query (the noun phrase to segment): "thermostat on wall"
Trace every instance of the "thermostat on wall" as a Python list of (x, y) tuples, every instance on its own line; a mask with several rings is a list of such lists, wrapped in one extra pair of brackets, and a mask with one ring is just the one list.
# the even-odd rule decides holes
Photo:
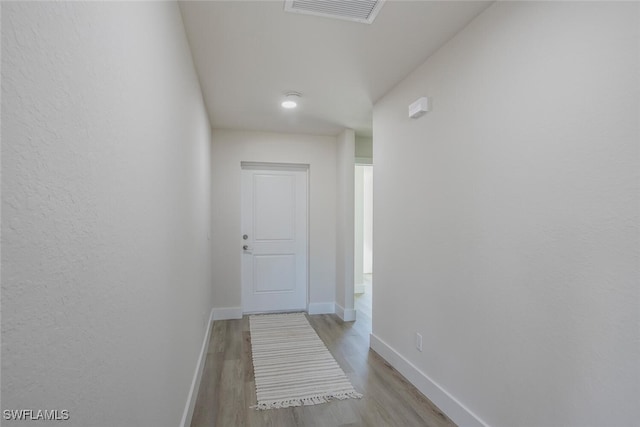
[(422, 97), (413, 103), (409, 105), (409, 117), (415, 119), (420, 117), (429, 111), (429, 103), (427, 97)]

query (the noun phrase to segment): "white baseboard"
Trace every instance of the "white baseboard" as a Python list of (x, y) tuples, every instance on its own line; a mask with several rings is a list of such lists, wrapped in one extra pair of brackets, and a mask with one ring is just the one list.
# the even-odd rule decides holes
[(209, 321), (197, 363), (194, 375), (181, 421), (180, 427), (190, 427), (196, 402), (202, 375), (205, 363), (209, 341), (212, 329), (214, 313), (214, 309), (212, 309), (210, 313)]
[(365, 288), (364, 284), (358, 284), (354, 285), (354, 293), (357, 294), (362, 294), (365, 292)]
[(323, 314), (331, 314), (335, 313), (335, 306), (333, 302), (327, 302), (323, 303), (309, 303), (308, 308), (308, 315)]
[(224, 307), (220, 308), (213, 308), (213, 321), (219, 320), (242, 319), (243, 315), (242, 308), (240, 307)]
[(346, 322), (355, 321), (356, 319), (356, 310), (354, 309), (346, 309), (338, 304), (339, 303), (335, 303), (335, 312), (342, 320)]
[(370, 347), (398, 371), (423, 394), (428, 398), (455, 423), (460, 426), (471, 427), (490, 427), (470, 410), (461, 403), (453, 396), (385, 342), (373, 334), (370, 334)]

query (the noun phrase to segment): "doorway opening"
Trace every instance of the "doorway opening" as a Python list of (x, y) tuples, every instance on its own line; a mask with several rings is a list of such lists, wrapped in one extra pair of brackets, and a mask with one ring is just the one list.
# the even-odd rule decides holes
[(373, 261), (372, 251), (373, 239), (373, 166), (369, 164), (355, 164), (354, 214), (354, 277), (355, 309), (359, 316), (367, 317), (370, 324), (372, 316)]

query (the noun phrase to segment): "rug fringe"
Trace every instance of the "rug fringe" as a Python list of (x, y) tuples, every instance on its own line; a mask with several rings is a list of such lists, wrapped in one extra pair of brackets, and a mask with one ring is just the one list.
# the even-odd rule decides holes
[(320, 404), (328, 402), (335, 399), (339, 400), (343, 400), (351, 398), (362, 398), (363, 395), (354, 391), (352, 392), (344, 392), (314, 396), (306, 398), (296, 399), (290, 399), (274, 401), (261, 402), (251, 407), (257, 410), (278, 409), (283, 408), (305, 406)]

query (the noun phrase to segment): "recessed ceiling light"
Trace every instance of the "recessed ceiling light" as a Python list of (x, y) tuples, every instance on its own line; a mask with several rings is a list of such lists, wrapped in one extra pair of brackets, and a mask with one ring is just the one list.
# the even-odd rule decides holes
[(299, 99), (301, 96), (301, 94), (297, 92), (289, 92), (285, 95), (285, 99), (282, 101), (281, 106), (286, 109), (292, 109), (297, 107), (297, 103)]
[(297, 107), (297, 102), (296, 102), (292, 100), (286, 100), (281, 103), (282, 108), (291, 109)]

